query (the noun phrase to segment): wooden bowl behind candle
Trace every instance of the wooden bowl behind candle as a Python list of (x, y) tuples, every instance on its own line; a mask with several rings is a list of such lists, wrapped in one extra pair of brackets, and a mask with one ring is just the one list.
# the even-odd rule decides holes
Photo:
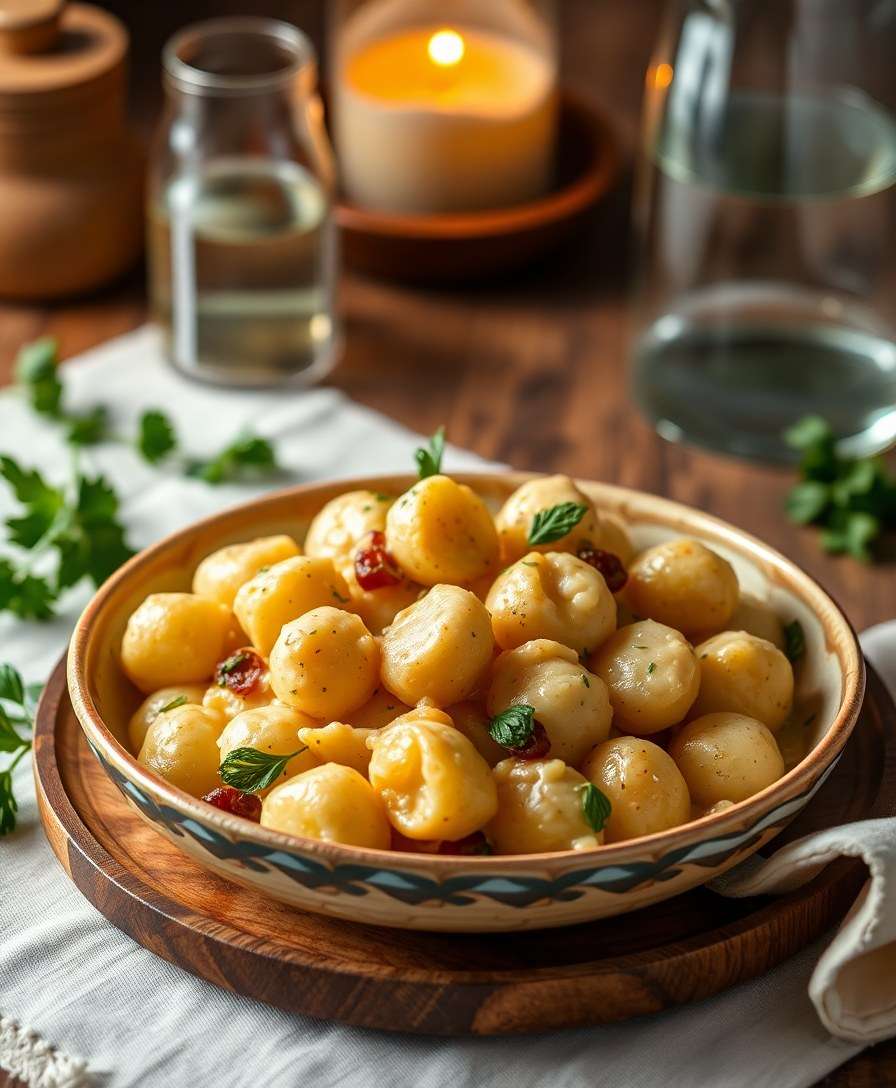
[(346, 263), (367, 274), (412, 283), (446, 283), (485, 278), (519, 268), (572, 235), (585, 214), (612, 189), (619, 173), (620, 159), (618, 143), (607, 120), (595, 107), (565, 90), (561, 95), (557, 153), (557, 181), (552, 191), (538, 200), (512, 207), (462, 214), (400, 215), (369, 210), (341, 201), (336, 210)]

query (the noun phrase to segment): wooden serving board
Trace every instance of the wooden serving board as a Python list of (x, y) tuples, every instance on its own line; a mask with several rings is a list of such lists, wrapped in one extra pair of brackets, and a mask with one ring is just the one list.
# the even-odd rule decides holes
[[(125, 803), (88, 748), (66, 695), (64, 663), (59, 663), (41, 703), (35, 732), (34, 767), (42, 820), (54, 852), (77, 887), (110, 921), (154, 953), (221, 987), (293, 1012), (377, 1029), (445, 1034), (494, 1034), (544, 1030), (625, 1019), (705, 997), (764, 972), (815, 939), (843, 917), (866, 878), (864, 867), (851, 859), (836, 862), (805, 887), (783, 897), (728, 901), (703, 887), (635, 913), (572, 928), (513, 934), (466, 935), (413, 933), (337, 921), (284, 906), (205, 871), (146, 825)], [(869, 669), (867, 696), (861, 720), (835, 771), (805, 812), (770, 848), (811, 831), (848, 821), (896, 813), (896, 709), (878, 677)]]

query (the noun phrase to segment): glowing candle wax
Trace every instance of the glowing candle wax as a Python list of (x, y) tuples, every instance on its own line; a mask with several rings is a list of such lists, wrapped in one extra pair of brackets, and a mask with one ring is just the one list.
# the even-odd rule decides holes
[(352, 202), (376, 210), (413, 213), (456, 212), (508, 206), (536, 198), (549, 188), (552, 170), (556, 103), (554, 61), (525, 43), (484, 30), (461, 27), (414, 27), (364, 43), (347, 55), (339, 74), (335, 97), (336, 140), (343, 185)]

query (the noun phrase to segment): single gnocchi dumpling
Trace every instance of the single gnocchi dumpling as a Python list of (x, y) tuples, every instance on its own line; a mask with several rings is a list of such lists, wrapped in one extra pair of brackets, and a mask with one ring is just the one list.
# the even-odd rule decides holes
[(543, 726), (550, 739), (550, 755), (573, 766), (578, 765), (592, 747), (606, 739), (611, 725), (612, 711), (606, 686), (602, 680), (583, 666), (574, 650), (550, 640), (537, 640), (503, 653), (494, 662), (486, 703), (488, 713), (493, 717), (515, 704), (533, 706), (535, 720)]
[(637, 616), (656, 620), (688, 635), (707, 629), (719, 629), (727, 625), (739, 599), (739, 589), (736, 575), (730, 563), (697, 540), (686, 538), (677, 538), (651, 548), (639, 555), (629, 569), (625, 593), (626, 601)]
[[(741, 593), (736, 609), (724, 628), (733, 631), (743, 631), (770, 642), (780, 650), (784, 650), (786, 646), (783, 622), (769, 604), (750, 594)], [(707, 631), (694, 635), (694, 645), (702, 643), (716, 634), (721, 633), (721, 629)]]
[(654, 620), (643, 620), (618, 629), (590, 660), (591, 668), (606, 684), (614, 713), (614, 724), (624, 732), (640, 736), (650, 735), (683, 720), (697, 697), (700, 683), (700, 671), (694, 650), (681, 633)]
[(532, 551), (497, 577), (487, 596), (486, 607), (491, 615), (495, 641), (503, 649), (511, 649), (535, 639), (551, 639), (581, 652), (595, 649), (607, 639), (616, 627), (616, 602), (603, 577), (596, 569), (575, 556), (561, 552), (540, 553)]
[(727, 631), (712, 637), (698, 646), (696, 650), (700, 671), (700, 690), (693, 709), (696, 716), (721, 711), (730, 711), (758, 719), (774, 733), (782, 727), (792, 708), (794, 689), (793, 669), (786, 656), (770, 642), (743, 631)]
[(358, 616), (329, 606), (324, 606), (310, 611), (283, 627), (270, 655), (271, 685), (279, 701), (324, 721), (341, 720), (368, 701), (377, 687), (380, 655), (377, 643)]
[(388, 691), (411, 707), (426, 698), (438, 706), (446, 706), (467, 698), (479, 685), (492, 659), (494, 644), (490, 617), (484, 605), (473, 593), (455, 585), (437, 585), (418, 601), (397, 615), (382, 637), (382, 683)]
[(507, 751), (499, 745), (491, 736), (489, 730), (491, 719), (484, 706), (475, 701), (464, 701), (447, 708), (447, 712), (455, 727), (469, 739), (479, 753), (492, 768), (507, 757)]
[(768, 728), (756, 719), (730, 712), (706, 714), (688, 723), (671, 741), (669, 751), (686, 781), (691, 797), (695, 804), (709, 808), (723, 801), (738, 802), (747, 799), (773, 783), (784, 774), (784, 762), (774, 737)]
[(576, 552), (580, 546), (596, 543), (600, 538), (599, 520), (591, 501), (567, 475), (533, 478), (520, 486), (506, 501), (495, 519), (500, 545), (502, 563), (513, 563), (532, 550), (529, 538), (535, 516), (540, 512), (565, 503), (571, 503), (586, 507), (584, 515), (566, 535), (552, 542), (535, 546), (538, 551)]
[(350, 716), (350, 723), (354, 728), (374, 730), (382, 728), (389, 724), (397, 718), (411, 711), (411, 707), (398, 699), (382, 686), (378, 686), (369, 700), (362, 706), (352, 712)]
[(180, 685), (161, 688), (145, 698), (129, 720), (128, 735), (131, 751), (135, 754), (139, 752), (149, 727), (163, 709), (174, 703), (178, 705), (188, 704), (201, 704), (205, 688), (201, 685)]
[(343, 722), (334, 721), (324, 726), (310, 726), (299, 729), (298, 737), (320, 763), (332, 762), (353, 768), (363, 775), (367, 775), (371, 755), (371, 751), (367, 744), (367, 739), (374, 734), (375, 730), (367, 728), (355, 728)]
[(304, 544), (305, 553), (310, 556), (337, 560), (352, 557), (360, 541), (371, 532), (384, 531), (389, 508), (395, 497), (368, 490), (356, 490), (339, 495), (326, 504), (313, 519), (308, 529)]
[(672, 758), (661, 747), (643, 738), (627, 736), (605, 741), (591, 752), (582, 767), (582, 772), (611, 802), (611, 812), (604, 829), (606, 843), (619, 842), (671, 828), (687, 822), (691, 815), (690, 798), (686, 782)]
[(386, 522), (387, 548), (408, 578), (424, 586), (434, 586), (441, 583), (466, 584), (475, 581), (498, 565), (498, 538), (492, 518), (484, 502), (468, 487), (442, 475), (433, 475), (418, 482), (390, 507)]
[(277, 786), (263, 801), (261, 825), (287, 834), (374, 849), (388, 849), (390, 844), (390, 827), (382, 803), (368, 781), (356, 769), (336, 763), (327, 763), (303, 772)]
[(232, 608), (238, 590), (264, 567), (298, 555), (300, 549), (289, 535), (281, 534), (226, 546), (205, 557), (199, 564), (194, 574), (192, 587), (194, 593), (212, 598)]
[(217, 662), (225, 656), (234, 623), (233, 615), (228, 607), (213, 599), (189, 593), (152, 593), (141, 603), (128, 620), (121, 646), (121, 663), (130, 680), (144, 693), (150, 693), (164, 686), (198, 683), (211, 677)]
[(467, 738), (450, 724), (431, 716), (422, 708), (415, 717), (396, 722), (371, 737), (372, 755), (369, 767), (370, 782), (384, 803), (391, 825), (405, 837), (416, 840), (459, 840), (482, 828), (495, 814), (497, 803), (495, 784), (489, 767)]
[(271, 755), (286, 755), (292, 752), (298, 752), (287, 764), (273, 786), (259, 792), (259, 796), (263, 797), (283, 781), (317, 765), (319, 761), (311, 750), (299, 751), (305, 742), (299, 740), (299, 731), (306, 726), (317, 724), (314, 720), (293, 708), (277, 705), (248, 709), (234, 717), (225, 727), (217, 741), (222, 763), (231, 752), (242, 747), (250, 747)]
[(414, 603), (425, 590), (418, 584), (405, 580), (395, 585), (386, 585), (370, 590), (364, 590), (359, 585), (356, 576), (353, 557), (337, 562), (337, 567), (348, 588), (351, 609), (359, 615), (372, 633), (378, 635), (391, 624), (397, 614)]
[(242, 587), (237, 594), (234, 604), (236, 616), (254, 647), (264, 656), (269, 655), (284, 625), (311, 610), (324, 605), (347, 605), (350, 600), (348, 587), (330, 559), (298, 556), (274, 565), (259, 573)]
[(218, 775), (219, 761), (218, 738), (224, 725), (223, 718), (211, 711), (198, 705), (186, 704), (158, 715), (149, 727), (138, 755), (138, 762), (177, 787), (198, 798), (222, 784)]
[(592, 849), (603, 843), (603, 832), (595, 832), (586, 819), (583, 794), (588, 785), (587, 779), (560, 759), (534, 760), (505, 759), (494, 768), (493, 774), (497, 789), (497, 813), (485, 829), (487, 836), (499, 854), (521, 854)]

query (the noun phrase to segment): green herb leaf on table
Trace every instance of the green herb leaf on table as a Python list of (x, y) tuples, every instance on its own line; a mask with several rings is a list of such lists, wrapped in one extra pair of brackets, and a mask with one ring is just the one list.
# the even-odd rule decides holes
[(32, 408), (40, 414), (56, 419), (61, 415), (63, 387), (57, 373), (58, 355), (58, 345), (54, 338), (44, 337), (23, 346), (18, 354), (15, 369), (16, 382), (26, 391)]
[(445, 436), (445, 427), (441, 425), (430, 438), (427, 447), (415, 450), (415, 458), (418, 468), (418, 473), (420, 480), (441, 473), (441, 465), (444, 454)]
[[(0, 560), (0, 611), (8, 611), (24, 619), (45, 619), (52, 615), (54, 602), (63, 590), (75, 585), (86, 575), (97, 587), (133, 554), (118, 518), (118, 498), (104, 477), (76, 476), (73, 497), (47, 483), (37, 471), (24, 469), (10, 457), (0, 455), (0, 475), (10, 486), (23, 511), (21, 515), (7, 519), (8, 542), (29, 552), (27, 559), (19, 561), (7, 556)], [(32, 573), (32, 565), (46, 555), (51, 557), (39, 575)]]
[(251, 747), (240, 747), (230, 752), (221, 764), (219, 770), (220, 777), (228, 785), (247, 793), (257, 792), (270, 787), (283, 772), (288, 762), (297, 755), (307, 750), (307, 746), (303, 746), (295, 751), (285, 755), (276, 755), (258, 750)]
[(210, 484), (217, 484), (238, 478), (246, 472), (257, 474), (267, 473), (277, 469), (276, 460), (273, 448), (267, 440), (247, 433), (239, 437), (216, 456), (208, 461), (193, 461), (189, 465), (186, 473), (201, 479)]
[(582, 786), (582, 809), (585, 820), (594, 832), (599, 832), (603, 830), (611, 814), (612, 806), (608, 798), (597, 786), (590, 782)]
[(76, 446), (86, 446), (93, 445), (101, 441), (106, 437), (108, 426), (108, 411), (105, 406), (99, 405), (79, 416), (66, 416), (67, 430), (66, 439), (69, 444)]
[(151, 409), (144, 412), (140, 417), (137, 441), (137, 448), (143, 459), (152, 464), (156, 464), (163, 460), (177, 448), (178, 443), (175, 430), (169, 418), (161, 410)]
[(524, 749), (531, 738), (534, 728), (534, 719), (535, 709), (529, 704), (518, 704), (509, 707), (491, 719), (488, 730), (490, 735), (495, 742), (503, 747), (513, 749)]
[(896, 525), (896, 479), (881, 458), (851, 458), (838, 455), (836, 438), (830, 426), (820, 417), (808, 416), (785, 433), (785, 438), (792, 447), (800, 451), (799, 468), (801, 479), (790, 491), (786, 505), (788, 516), (797, 524), (815, 524), (821, 529), (820, 540), (822, 548), (832, 554), (847, 554), (865, 563), (872, 559), (872, 547), (882, 532)]
[(569, 501), (538, 512), (534, 516), (528, 536), (528, 543), (533, 546), (552, 543), (566, 536), (580, 522), (587, 512), (587, 506)]
[(30, 735), (33, 730), (33, 708), (38, 698), (33, 685), (25, 686), (18, 671), (10, 664), (0, 664), (0, 757), (4, 765), (0, 768), (0, 837), (15, 829), (18, 806), (13, 791), (12, 772), (30, 749), (32, 743)]
[(805, 652), (806, 647), (804, 630), (798, 619), (784, 625), (785, 655), (792, 664), (800, 659)]

